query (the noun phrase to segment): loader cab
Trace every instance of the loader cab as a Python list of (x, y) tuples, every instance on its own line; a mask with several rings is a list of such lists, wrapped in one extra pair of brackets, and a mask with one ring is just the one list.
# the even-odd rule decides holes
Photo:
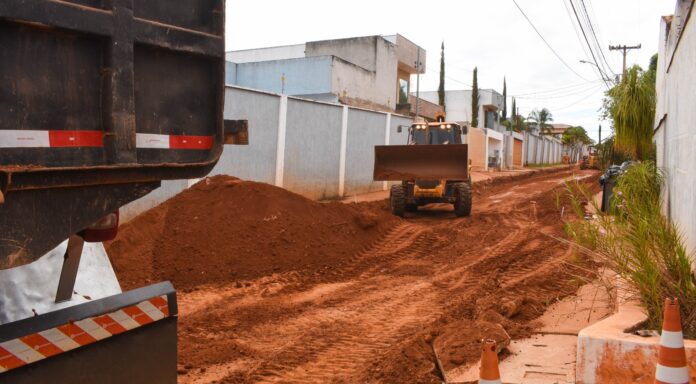
[(427, 123), (423, 122), (414, 124), (411, 126), (409, 138), (409, 144), (414, 145), (435, 145), (458, 144), (462, 144), (462, 135), (466, 133), (458, 123), (438, 122)]

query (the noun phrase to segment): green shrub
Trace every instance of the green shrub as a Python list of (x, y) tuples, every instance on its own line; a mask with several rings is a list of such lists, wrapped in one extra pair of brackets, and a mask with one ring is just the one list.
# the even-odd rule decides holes
[[(660, 190), (663, 183), (663, 176), (653, 162), (647, 161), (630, 167), (627, 172), (618, 178), (611, 202), (611, 215), (598, 213), (597, 220), (587, 221), (583, 220), (566, 223), (566, 232), (579, 243), (594, 250), (608, 266), (629, 282), (635, 288), (648, 315), (648, 327), (657, 330), (661, 328), (664, 298), (675, 297), (679, 299), (685, 337), (696, 338), (696, 280), (693, 274), (692, 259), (686, 249), (678, 228), (662, 214)], [(567, 185), (571, 192), (573, 208), (580, 217), (584, 216), (583, 201), (594, 201), (587, 190), (576, 183)]]

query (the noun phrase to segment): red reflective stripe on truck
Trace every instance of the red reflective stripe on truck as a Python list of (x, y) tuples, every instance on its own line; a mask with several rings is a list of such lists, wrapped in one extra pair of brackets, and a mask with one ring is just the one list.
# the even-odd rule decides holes
[(170, 149), (182, 149), (203, 150), (207, 150), (212, 148), (213, 144), (213, 136), (196, 136), (174, 135), (169, 135), (169, 145)]
[(167, 296), (158, 296), (110, 313), (80, 320), (0, 343), (0, 379), (2, 373), (79, 347), (84, 346), (127, 331), (169, 317)]
[(48, 131), (49, 137), (50, 147), (103, 147), (103, 131)]

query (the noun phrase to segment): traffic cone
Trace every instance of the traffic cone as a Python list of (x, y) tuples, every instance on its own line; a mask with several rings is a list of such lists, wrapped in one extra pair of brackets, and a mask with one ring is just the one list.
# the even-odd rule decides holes
[(496, 350), (496, 340), (484, 340), (483, 343), (481, 359), (479, 384), (501, 384), (498, 362), (498, 358)]
[(663, 324), (659, 350), (658, 361), (656, 368), (655, 379), (655, 384), (689, 384), (689, 378), (680, 317), (679, 306), (677, 299), (668, 299), (665, 300)]

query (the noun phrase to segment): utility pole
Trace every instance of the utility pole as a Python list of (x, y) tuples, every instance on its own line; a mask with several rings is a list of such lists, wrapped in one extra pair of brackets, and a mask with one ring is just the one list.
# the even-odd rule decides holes
[(610, 45), (608, 50), (617, 50), (622, 51), (623, 55), (623, 70), (622, 74), (626, 72), (626, 66), (627, 52), (630, 50), (635, 49), (639, 49), (641, 48), (641, 44), (636, 45), (638, 46), (632, 46), (620, 45), (614, 46)]
[(418, 47), (416, 66), (417, 74), (417, 84), (416, 105), (416, 119), (418, 118), (419, 114), (419, 89), (420, 69), (420, 47)]
[(602, 127), (600, 123), (599, 128), (599, 139), (598, 144), (601, 144), (602, 140)]

